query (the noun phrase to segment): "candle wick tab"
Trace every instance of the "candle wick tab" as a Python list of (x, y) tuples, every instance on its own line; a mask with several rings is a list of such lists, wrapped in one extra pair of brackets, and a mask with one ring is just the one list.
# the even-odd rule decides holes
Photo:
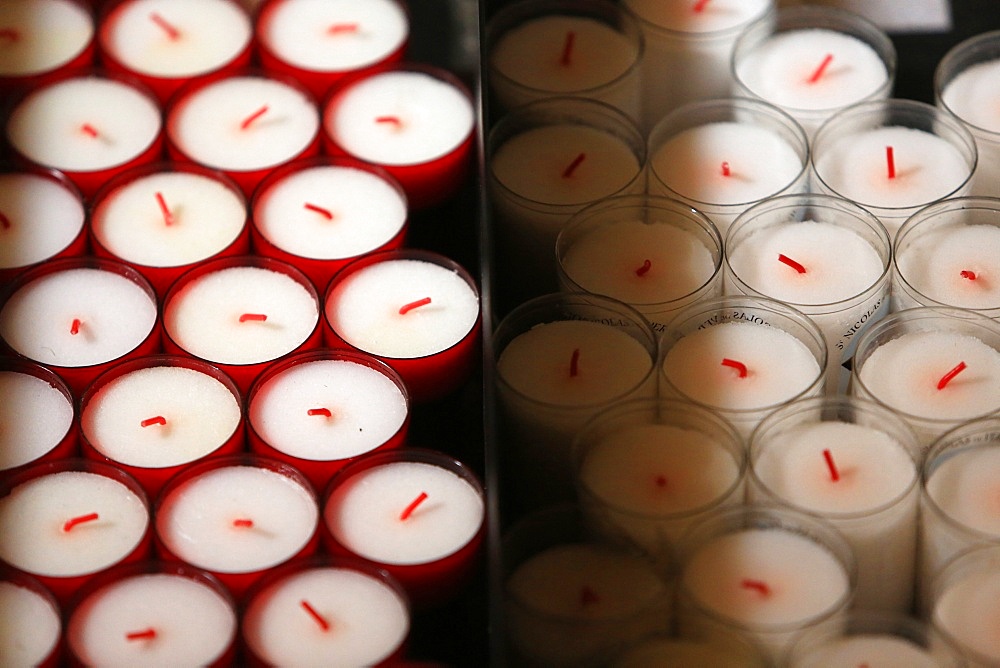
[(381, 124), (388, 124), (392, 125), (397, 129), (401, 127), (402, 123), (401, 119), (397, 116), (379, 116), (375, 118), (375, 122)]
[(78, 525), (98, 520), (100, 516), (95, 512), (75, 517), (68, 520), (63, 524), (63, 532), (69, 532), (74, 529)]
[(331, 629), (331, 625), (328, 620), (321, 615), (308, 601), (304, 599), (300, 601), (300, 605), (319, 626), (323, 632), (327, 632)]
[(580, 602), (583, 607), (596, 604), (600, 602), (600, 597), (590, 586), (584, 585), (581, 589), (580, 598)]
[(567, 31), (560, 59), (560, 64), (563, 66), (569, 66), (571, 63), (571, 57), (576, 35), (574, 31)]
[(937, 382), (937, 390), (943, 390), (949, 383), (952, 380), (960, 373), (968, 367), (964, 361), (960, 361), (957, 365), (950, 370)]
[(0, 38), (6, 39), (15, 42), (20, 40), (20, 32), (13, 28), (2, 28), (0, 31)]
[(727, 177), (731, 177), (731, 169), (729, 161), (723, 161), (721, 164), (721, 172), (722, 176)]
[(11, 225), (10, 219), (2, 212), (0, 212), (0, 226), (4, 229), (10, 229)]
[(173, 25), (156, 12), (150, 13), (150, 20), (165, 31), (169, 39), (174, 40), (180, 39), (181, 32)]
[(322, 416), (328, 418), (332, 418), (332, 413), (329, 408), (321, 407), (319, 408), (311, 408), (307, 410), (307, 415), (312, 416)]
[(144, 428), (155, 425), (166, 426), (167, 420), (162, 416), (155, 416), (150, 418), (144, 419), (140, 422), (140, 426)]
[(331, 25), (327, 30), (327, 33), (331, 35), (337, 35), (345, 33), (357, 33), (359, 30), (359, 24), (355, 23), (339, 23)]
[(126, 634), (126, 639), (129, 641), (144, 640), (151, 640), (156, 638), (157, 634), (156, 630), (152, 627), (139, 631), (130, 632)]
[(579, 363), (581, 352), (579, 348), (575, 348), (571, 355), (569, 372), (571, 377), (575, 377), (579, 375)]
[(238, 518), (233, 520), (232, 525), (237, 528), (254, 528), (254, 523), (252, 519), (242, 518)]
[(823, 449), (823, 455), (829, 471), (832, 482), (836, 482), (840, 480), (840, 474), (832, 455), (829, 449)]
[(788, 266), (794, 269), (797, 273), (802, 274), (808, 273), (807, 272), (806, 268), (800, 263), (788, 257), (783, 254), (778, 254), (778, 260)]
[(656, 476), (655, 481), (656, 486), (660, 488), (665, 488), (668, 484), (668, 479), (664, 474), (660, 474)]
[(399, 519), (403, 521), (407, 520), (417, 508), (421, 504), (428, 498), (428, 494), (422, 491), (402, 512)]
[(635, 271), (636, 275), (641, 277), (648, 273), (651, 268), (651, 260), (645, 259), (641, 267), (637, 268)]
[(892, 146), (886, 146), (887, 177), (891, 180), (896, 178), (896, 167), (894, 157), (894, 150)]
[(973, 281), (977, 279), (977, 276), (975, 272), (970, 270), (962, 270), (959, 275), (963, 278)]
[(400, 307), (399, 312), (400, 315), (404, 315), (412, 310), (432, 303), (432, 299), (429, 297), (425, 297), (406, 304)]
[(319, 214), (328, 220), (333, 220), (334, 216), (331, 211), (323, 207), (308, 202), (304, 204), (304, 208), (311, 211), (315, 212)]
[(813, 84), (817, 83), (822, 77), (829, 66), (833, 59), (833, 54), (826, 54), (820, 65), (816, 68), (808, 80), (808, 83)]
[(562, 178), (570, 178), (586, 157), (586, 154), (581, 152), (573, 160), (564, 170), (562, 173)]
[(165, 224), (167, 226), (171, 226), (174, 221), (173, 216), (162, 193), (156, 191), (155, 196)]
[(266, 314), (244, 313), (239, 316), (239, 322), (242, 323), (250, 321), (253, 322), (264, 322), (268, 319)]
[(741, 587), (745, 589), (750, 589), (759, 592), (762, 596), (767, 597), (771, 595), (770, 587), (763, 581), (751, 579), (745, 579), (741, 581)]
[(93, 138), (98, 138), (99, 134), (98, 130), (92, 125), (88, 123), (84, 123), (81, 127), (81, 131), (85, 134)]
[(240, 125), (241, 129), (246, 130), (258, 119), (266, 113), (269, 109), (268, 105), (263, 105), (262, 107), (254, 112), (243, 120)]
[(725, 358), (721, 361), (721, 365), (736, 369), (738, 372), (738, 377), (743, 378), (747, 377), (748, 373), (747, 365), (739, 361), (728, 358)]
[(710, 0), (697, 0), (692, 8), (695, 13), (700, 13), (704, 11), (708, 4)]
[(79, 334), (83, 323), (79, 318), (74, 318), (71, 323), (70, 332), (71, 335), (75, 336)]

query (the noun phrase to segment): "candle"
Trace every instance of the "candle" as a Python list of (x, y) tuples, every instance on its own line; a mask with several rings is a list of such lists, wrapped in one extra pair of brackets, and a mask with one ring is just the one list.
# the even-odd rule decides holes
[(216, 579), (206, 572), (176, 563), (141, 562), (130, 566), (113, 569), (85, 587), (69, 614), (66, 633), (67, 643), (75, 661), (83, 665), (226, 665), (233, 659), (237, 627), (237, 615), (232, 597)]
[(174, 159), (195, 162), (224, 172), (239, 184), (248, 198), (259, 183), (272, 169), (292, 160), (318, 154), (320, 117), (314, 98), (295, 81), (251, 74), (243, 74), (187, 84), (178, 91), (167, 110), (166, 130), (168, 153)]
[(723, 640), (716, 638), (707, 641), (686, 639), (661, 634), (651, 636), (640, 640), (616, 655), (610, 666), (614, 668), (640, 668), (652, 666), (727, 666), (731, 668), (754, 668), (766, 665), (758, 649), (738, 636), (727, 637)]
[(277, 170), (262, 182), (253, 199), (251, 236), (255, 252), (296, 264), (320, 290), (325, 288), (334, 274), (355, 258), (371, 252), (396, 248), (402, 245), (408, 229), (408, 206), (406, 196), (398, 182), (382, 168), (348, 158), (325, 157), (306, 161), (297, 161)]
[(58, 603), (49, 591), (35, 578), (5, 567), (0, 572), (0, 629), (0, 656), (11, 665), (54, 667), (59, 665), (62, 647), (61, 639), (62, 631), (61, 611)]
[(997, 550), (994, 546), (972, 550), (951, 561), (935, 579), (933, 594), (933, 606), (929, 618), (947, 641), (956, 645), (966, 665), (983, 666), (996, 663), (1000, 658), (1000, 643), (992, 632), (1000, 618), (1000, 571)]
[(462, 463), (434, 450), (407, 448), (369, 454), (346, 466), (331, 480), (323, 509), (324, 535), (328, 552), (358, 557), (388, 571), (403, 586), (414, 605), (421, 607), (436, 606), (452, 600), (468, 582), (476, 567), (483, 539), (485, 522), (485, 498), (481, 484), (471, 470)]
[(475, 126), (475, 113), (470, 92), (456, 76), (442, 69), (417, 63), (390, 63), (370, 73), (363, 73), (347, 78), (332, 89), (322, 111), (325, 148), (330, 155), (348, 155), (383, 167), (401, 184), (413, 208), (423, 208), (442, 203), (453, 195), (465, 181), (471, 157)]
[(75, 455), (77, 450), (76, 413), (73, 396), (63, 380), (46, 367), (22, 359), (1, 357), (0, 362), (0, 416), (0, 472), (9, 475), (40, 460), (54, 460)]
[(895, 47), (886, 33), (863, 16), (828, 6), (780, 7), (773, 22), (761, 21), (742, 33), (735, 43), (732, 62), (735, 81), (734, 93), (741, 96), (756, 97), (775, 104), (797, 120), (811, 137), (822, 123), (838, 110), (859, 102), (887, 97), (894, 81), (896, 60)]
[(132, 265), (149, 278), (161, 298), (175, 279), (196, 263), (210, 258), (245, 253), (250, 249), (246, 232), (247, 202), (236, 184), (222, 174), (191, 164), (156, 163), (126, 171), (113, 179), (95, 196), (89, 227), (95, 254), (115, 258)]
[(475, 281), (464, 268), (438, 253), (414, 249), (402, 249), (371, 254), (355, 261), (339, 272), (331, 282), (325, 296), (326, 344), (331, 347), (347, 345), (382, 359), (401, 376), (414, 402), (427, 402), (442, 398), (458, 388), (468, 379), (479, 360), (477, 347), (481, 326), (479, 296)]
[(113, 175), (129, 167), (154, 161), (160, 154), (162, 143), (162, 121), (158, 105), (148, 92), (137, 84), (106, 76), (80, 74), (58, 80), (31, 91), (14, 106), (6, 122), (7, 138), (17, 157), (23, 163), (61, 170), (88, 198)]
[(376, 0), (360, 3), (343, 0), (273, 0), (260, 6), (256, 20), (256, 34), (260, 60), (265, 69), (292, 75), (300, 80), (320, 99), (345, 75), (400, 61), (403, 57), (409, 44), (409, 15), (405, 4), (397, 0)]
[(300, 469), (317, 489), (325, 489), (330, 477), (345, 464), (370, 451), (399, 447), (405, 442), (410, 420), (409, 397), (403, 380), (386, 364), (367, 354), (343, 350), (323, 350), (295, 355), (285, 361), (271, 366), (256, 382), (247, 397), (251, 450), (284, 460)]
[(791, 117), (768, 103), (747, 99), (729, 98), (688, 105), (665, 116), (650, 132), (648, 140), (650, 181), (648, 192), (678, 199), (707, 215), (716, 224), (724, 238), (734, 218), (756, 202), (784, 193), (795, 193), (805, 190), (808, 143), (803, 130)]
[(100, 56), (106, 69), (136, 76), (155, 92), (160, 102), (165, 103), (186, 81), (231, 73), (250, 63), (252, 30), (250, 15), (236, 1), (228, 0), (119, 0), (102, 8), (98, 44)]
[(332, 560), (317, 560), (290, 566), (270, 575), (252, 594), (243, 617), (242, 635), (252, 661), (272, 665), (303, 665), (314, 663), (331, 666), (375, 666), (390, 665), (400, 660), (410, 629), (409, 602), (397, 583), (383, 571), (370, 568), (361, 563)]
[(526, 103), (552, 96), (571, 95), (599, 100), (617, 108), (638, 122), (640, 118), (639, 62), (644, 48), (644, 40), (637, 22), (628, 11), (601, 0), (574, 3), (572, 7), (559, 2), (526, 3), (502, 8), (491, 17), (486, 28), (489, 84), (498, 105), (509, 110)]
[(9, 0), (0, 10), (0, 26), (4, 31), (0, 43), (0, 89), (7, 92), (46, 84), (64, 73), (90, 65), (93, 58), (95, 25), (91, 9), (84, 3), (71, 0)]

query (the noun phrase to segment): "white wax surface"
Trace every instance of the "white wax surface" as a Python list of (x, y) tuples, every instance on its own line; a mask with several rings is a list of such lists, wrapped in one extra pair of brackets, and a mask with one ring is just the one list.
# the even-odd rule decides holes
[(26, 373), (13, 371), (0, 371), (0, 438), (0, 471), (8, 470), (34, 460), (48, 452), (66, 436), (73, 423), (74, 411), (72, 400), (56, 388), (40, 378)]
[[(232, 76), (213, 82), (180, 101), (169, 113), (167, 130), (172, 140), (191, 159), (204, 165), (225, 170), (251, 171), (276, 166), (299, 155), (316, 137), (320, 121), (319, 112), (314, 101), (304, 92), (278, 80), (252, 76)], [(245, 122), (265, 107), (267, 111), (250, 122)]]
[[(398, 461), (374, 467), (357, 473), (333, 492), (324, 510), (324, 520), (337, 541), (358, 555), (386, 564), (418, 564), (436, 561), (456, 552), (468, 543), (482, 527), (485, 512), (483, 497), (470, 483), (449, 470), (429, 463)], [(401, 519), (401, 514), (423, 492), (428, 496), (406, 519)]]
[[(649, 352), (640, 342), (613, 326), (582, 320), (552, 321), (538, 325), (514, 338), (503, 350), (497, 363), (498, 373), (506, 384), (534, 401), (557, 406), (573, 407), (599, 405), (622, 396), (641, 385), (649, 374), (653, 363)], [(579, 350), (577, 374), (571, 375), (571, 366), (574, 350)]]
[[(619, 138), (607, 132), (582, 125), (563, 124), (544, 126), (527, 130), (508, 139), (496, 149), (491, 161), (491, 170), (494, 177), (509, 190), (523, 198), (547, 204), (563, 205), (588, 203), (619, 192), (635, 179), (641, 167), (633, 151)], [(563, 175), (580, 154), (585, 156), (568, 177)]]
[[(227, 0), (134, 0), (125, 3), (112, 12), (101, 26), (102, 46), (126, 67), (140, 73), (159, 77), (182, 78), (208, 73), (230, 62), (245, 49), (252, 36), (251, 18), (238, 4)], [(150, 18), (155, 14), (180, 33), (176, 38)]]
[(940, 510), (954, 521), (975, 531), (991, 536), (1000, 536), (1000, 506), (997, 501), (996, 483), (1000, 470), (1000, 452), (995, 448), (971, 448), (962, 450), (940, 462), (933, 470), (926, 482), (926, 492)]
[[(663, 369), (667, 378), (677, 389), (694, 400), (714, 407), (732, 410), (756, 409), (784, 402), (806, 390), (820, 376), (821, 368), (815, 357), (803, 343), (789, 333), (774, 327), (739, 321), (730, 321), (697, 330), (683, 337), (668, 350), (663, 362)], [(738, 370), (720, 363), (726, 358), (743, 363), (747, 368), (747, 377), (740, 378)]]
[(1000, 59), (982, 62), (972, 65), (956, 75), (945, 87), (941, 93), (941, 97), (946, 106), (967, 123), (991, 132), (1000, 132)]
[(696, 2), (692, 0), (625, 0), (625, 4), (640, 17), (655, 25), (676, 33), (710, 33), (730, 30), (761, 17), (773, 7), (771, 0), (713, 0), (705, 5), (702, 11), (694, 11)]
[(932, 615), (934, 624), (959, 643), (963, 649), (967, 648), (977, 652), (991, 663), (1000, 662), (1000, 636), (995, 631), (1000, 625), (1000, 573), (979, 571), (963, 576), (942, 591), (933, 605)]
[(17, 30), (19, 39), (4, 39), (0, 45), (0, 76), (27, 76), (52, 70), (68, 62), (82, 52), (94, 34), (94, 22), (83, 5), (66, 0), (5, 0), (0, 7), (0, 27)]
[[(730, 267), (743, 282), (759, 293), (786, 303), (815, 305), (836, 303), (857, 296), (872, 286), (884, 274), (885, 264), (873, 245), (850, 229), (830, 223), (809, 221), (759, 228), (728, 250)], [(777, 259), (780, 253), (806, 267), (806, 273), (801, 273)]]
[[(42, 363), (70, 367), (90, 366), (116, 359), (133, 350), (145, 339), (156, 324), (157, 304), (138, 284), (119, 274), (98, 269), (78, 268), (60, 271), (43, 276), (21, 287), (0, 310), (0, 334), (17, 352)], [(81, 321), (78, 334), (72, 334), (74, 318)]]
[(856, 668), (860, 666), (878, 666), (886, 668), (933, 668), (944, 665), (926, 649), (902, 637), (889, 635), (865, 634), (851, 636), (832, 640), (790, 664), (794, 668)]
[[(385, 165), (408, 165), (424, 163), (446, 155), (461, 145), (473, 130), (475, 119), (472, 102), (464, 92), (449, 82), (421, 72), (389, 71), (370, 76), (350, 86), (324, 112), (324, 127), (338, 145), (352, 155), (367, 161)], [(398, 119), (399, 123), (376, 121), (384, 116)]]
[[(603, 225), (574, 240), (561, 259), (561, 267), (568, 277), (581, 288), (589, 292), (613, 297), (632, 305), (661, 304), (679, 299), (696, 291), (708, 282), (715, 272), (716, 263), (709, 248), (696, 235), (669, 224), (646, 224), (637, 219), (612, 225)], [(645, 273), (637, 273), (647, 260), (651, 263)]]
[[(408, 636), (410, 621), (406, 604), (398, 594), (381, 581), (363, 573), (345, 568), (324, 567), (309, 569), (292, 575), (269, 587), (251, 601), (243, 617), (243, 637), (256, 654), (272, 665), (318, 665), (347, 668), (375, 665), (392, 654)], [(302, 601), (307, 601), (331, 627), (326, 631), (303, 609)]]
[(9, 227), (0, 227), (0, 268), (24, 267), (50, 258), (67, 247), (79, 234), (83, 227), (86, 214), (82, 203), (68, 188), (48, 178), (24, 172), (0, 174), (0, 212), (8, 221)]
[[(409, 36), (409, 19), (400, 4), (392, 0), (368, 0), (364, 3), (353, 0), (286, 0), (277, 3), (262, 16), (258, 28), (258, 35), (264, 45), (284, 61), (303, 69), (324, 72), (341, 72), (358, 69), (381, 61), (401, 47)], [(356, 29), (346, 29), (350, 25)]]
[[(188, 577), (171, 574), (154, 573), (134, 575), (106, 586), (88, 596), (72, 614), (67, 628), (67, 640), (76, 655), (87, 665), (151, 666), (208, 665), (221, 656), (235, 636), (237, 625), (236, 615), (230, 603), (207, 585)], [(131, 633), (140, 633), (150, 629), (156, 632), (156, 638), (131, 640), (126, 637)]]
[[(290, 175), (259, 194), (255, 202), (253, 215), (257, 228), (266, 239), (279, 248), (297, 256), (321, 259), (344, 259), (358, 256), (382, 246), (399, 233), (407, 219), (407, 203), (404, 196), (385, 180), (368, 171), (351, 167), (328, 165), (308, 168)], [(317, 211), (307, 208), (307, 204), (324, 209), (332, 215), (332, 219)]]
[[(140, 155), (152, 145), (161, 130), (161, 113), (155, 101), (127, 84), (96, 76), (76, 76), (35, 90), (14, 108), (7, 123), (8, 135), (13, 146), (28, 158), (40, 164), (66, 171), (96, 171), (121, 165)], [(85, 125), (98, 133), (95, 137), (85, 129)]]
[[(399, 387), (384, 374), (365, 365), (346, 360), (317, 360), (296, 365), (271, 378), (258, 388), (250, 404), (249, 415), (250, 424), (262, 439), (278, 450), (303, 459), (326, 461), (349, 458), (374, 449), (397, 433), (407, 418), (407, 404)], [(332, 416), (308, 415), (309, 410), (326, 408)]]
[[(81, 425), (84, 435), (97, 450), (114, 461), (133, 466), (160, 468), (192, 462), (220, 447), (234, 433), (242, 417), (240, 406), (232, 392), (216, 379), (202, 372), (182, 367), (168, 366), (155, 366), (137, 370), (117, 378), (92, 395), (82, 412)], [(154, 424), (142, 427), (142, 421), (162, 416), (166, 421), (166, 425)]]
[[(123, 185), (98, 203), (91, 216), (91, 228), (96, 238), (105, 248), (126, 261), (146, 266), (165, 267), (179, 266), (206, 259), (226, 248), (240, 235), (247, 217), (245, 202), (237, 192), (215, 180), (199, 174), (180, 172), (158, 172)], [(159, 203), (156, 194), (161, 195), (169, 211), (169, 223)]]
[[(915, 289), (935, 301), (952, 306), (974, 309), (990, 309), (1000, 307), (1000, 259), (1000, 227), (989, 225), (970, 225), (930, 230), (911, 235), (906, 248), (896, 254), (896, 264), (901, 277)], [(962, 276), (962, 271), (973, 271), (976, 278), (971, 280)]]
[[(745, 123), (731, 122), (713, 122), (683, 130), (655, 148), (650, 156), (650, 167), (655, 176), (670, 189), (683, 197), (693, 201), (725, 205), (748, 204), (780, 192), (793, 183), (803, 170), (803, 160), (788, 141), (770, 129)], [(729, 163), (730, 176), (723, 175), (723, 162)]]
[[(19, 568), (33, 574), (56, 577), (66, 577), (93, 573), (119, 562), (133, 551), (144, 535), (150, 522), (149, 511), (141, 499), (122, 483), (99, 474), (77, 471), (65, 471), (36, 478), (19, 485), (0, 501), (0, 557)], [(99, 518), (72, 526), (70, 531), (64, 531), (65, 522), (97, 512)]]
[[(895, 409), (924, 419), (965, 420), (1000, 409), (1000, 352), (974, 337), (945, 331), (916, 331), (899, 336), (878, 346), (859, 368), (858, 374), (868, 391), (879, 401)], [(941, 378), (963, 360), (968, 366), (939, 391), (936, 387)]]
[(1, 581), (0, 586), (0, 654), (6, 666), (37, 666), (48, 657), (60, 639), (62, 625), (59, 612), (52, 603), (33, 590), (10, 581)]
[[(311, 493), (296, 481), (282, 474), (255, 466), (233, 465), (204, 472), (170, 491), (159, 508), (156, 518), (157, 532), (170, 551), (183, 560), (205, 569), (222, 573), (248, 573), (270, 568), (291, 558), (303, 548), (313, 535), (318, 517), (317, 503)], [(250, 520), (254, 526), (234, 526), (235, 520)]]
[[(413, 259), (396, 259), (378, 262), (354, 272), (330, 291), (325, 308), (327, 317), (336, 333), (351, 345), (372, 354), (394, 358), (419, 358), (446, 350), (460, 341), (473, 329), (479, 314), (479, 296), (461, 276), (449, 268), (430, 262)], [(400, 308), (425, 298), (431, 298), (430, 303), (400, 313)]]
[[(294, 350), (306, 340), (315, 328), (319, 315), (316, 300), (303, 285), (286, 274), (258, 267), (238, 266), (218, 270), (202, 276), (189, 283), (165, 305), (164, 325), (167, 332), (184, 350), (212, 362), (230, 364), (249, 364), (272, 360)], [(266, 315), (266, 321), (238, 320), (245, 314)]]

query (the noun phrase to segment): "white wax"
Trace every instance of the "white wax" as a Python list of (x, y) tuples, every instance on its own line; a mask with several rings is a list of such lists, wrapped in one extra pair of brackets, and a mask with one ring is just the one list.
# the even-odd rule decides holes
[[(18, 352), (41, 363), (69, 367), (80, 367), (98, 364), (116, 359), (136, 348), (151, 332), (157, 321), (157, 304), (150, 295), (137, 284), (120, 274), (99, 269), (75, 268), (51, 273), (31, 281), (16, 291), (0, 311), (0, 336)], [(80, 319), (78, 334), (73, 334), (73, 322)]]
[[(342, 148), (352, 155), (367, 161), (384, 165), (408, 165), (424, 163), (446, 155), (460, 146), (469, 136), (475, 124), (475, 111), (468, 95), (451, 83), (422, 72), (388, 71), (365, 77), (337, 95), (325, 111), (323, 122), (328, 134)], [(380, 122), (376, 119), (392, 117), (398, 122)]]
[[(230, 62), (246, 48), (252, 36), (251, 18), (238, 4), (228, 0), (133, 0), (119, 5), (101, 24), (101, 46), (116, 59), (130, 69), (139, 73), (159, 77), (182, 78), (208, 73)], [(154, 15), (177, 31), (176, 36), (152, 19)]]
[(994, 630), (1000, 626), (1000, 573), (980, 571), (968, 574), (949, 585), (939, 595), (933, 605), (932, 618), (935, 625), (960, 646), (964, 654), (967, 649), (977, 653), (983, 660), (973, 662), (973, 666), (994, 664), (1000, 661), (1000, 636)]
[[(969, 225), (922, 231), (910, 235), (906, 248), (896, 254), (896, 264), (901, 278), (922, 294), (942, 304), (971, 309), (1000, 309), (1000, 244), (1000, 228), (992, 225)], [(963, 277), (962, 271), (974, 271), (975, 279)]]
[[(363, 364), (347, 360), (316, 360), (298, 364), (270, 378), (257, 389), (250, 403), (249, 412), (250, 424), (260, 437), (275, 449), (303, 459), (327, 461), (353, 457), (376, 448), (397, 433), (407, 419), (407, 404), (399, 387), (384, 374)], [(310, 410), (325, 408), (331, 413), (330, 417), (309, 414)]]
[[(236, 614), (228, 601), (207, 585), (190, 577), (163, 573), (137, 574), (112, 583), (92, 593), (73, 611), (68, 624), (67, 641), (76, 656), (86, 665), (134, 665), (151, 666), (208, 665), (220, 658), (234, 638), (237, 626)], [(155, 632), (155, 639), (127, 639), (128, 634), (151, 630)]]
[(80, 199), (68, 188), (49, 178), (25, 172), (0, 173), (0, 212), (8, 221), (7, 226), (0, 226), (0, 269), (23, 267), (49, 259), (64, 249), (79, 236), (84, 224), (86, 212)]
[(971, 194), (990, 196), (1000, 196), (1000, 120), (1000, 58), (971, 65), (948, 82), (940, 93), (939, 103), (945, 106), (965, 123), (975, 138), (979, 154)]
[[(91, 216), (91, 230), (101, 245), (121, 259), (144, 266), (169, 267), (184, 265), (206, 259), (226, 248), (240, 235), (247, 218), (246, 205), (240, 194), (217, 180), (196, 173), (163, 171), (139, 178), (117, 188), (98, 202)], [(158, 193), (162, 198), (170, 214), (165, 214), (157, 198)]]
[[(449, 470), (429, 463), (399, 461), (373, 467), (355, 474), (332, 492), (324, 511), (324, 521), (337, 541), (358, 555), (386, 564), (418, 564), (436, 561), (454, 553), (470, 542), (483, 524), (485, 510), (482, 495), (467, 481)], [(401, 515), (422, 492), (428, 496), (404, 520)]]
[[(55, 577), (68, 577), (94, 573), (119, 562), (133, 551), (145, 534), (150, 521), (149, 512), (144, 502), (124, 484), (103, 475), (79, 471), (65, 471), (38, 477), (17, 486), (7, 496), (0, 499), (0, 556), (9, 563), (32, 574)], [(66, 531), (65, 526), (68, 521), (86, 516), (96, 512), (99, 518), (77, 524)]]
[(69, 0), (6, 0), (0, 7), (0, 27), (17, 31), (17, 39), (4, 39), (0, 49), (0, 76), (28, 76), (52, 70), (69, 62), (83, 51), (94, 35), (94, 23), (86, 8)]
[[(344, 259), (358, 256), (381, 247), (399, 233), (408, 218), (406, 198), (387, 181), (370, 172), (353, 167), (328, 165), (307, 168), (289, 175), (257, 194), (253, 214), (256, 227), (267, 240), (282, 250), (301, 257), (324, 259)], [(305, 205), (320, 208), (329, 213), (331, 218)]]
[(30, 374), (16, 371), (0, 371), (0, 431), (0, 471), (8, 470), (32, 461), (47, 453), (67, 435), (73, 423), (74, 409), (72, 400), (61, 391), (44, 380)]
[[(318, 567), (296, 573), (270, 586), (250, 601), (243, 617), (243, 637), (256, 655), (272, 665), (318, 665), (349, 668), (378, 664), (391, 655), (406, 639), (410, 626), (408, 607), (397, 593), (381, 581), (365, 573), (344, 568)], [(306, 601), (331, 627), (327, 631), (303, 609), (302, 601)]]
[[(276, 166), (297, 156), (312, 143), (319, 129), (319, 110), (308, 94), (279, 80), (252, 76), (232, 76), (212, 82), (180, 100), (169, 112), (167, 130), (173, 142), (191, 159), (204, 165), (225, 170), (251, 171)], [(266, 108), (260, 116), (254, 116)]]
[[(84, 436), (102, 454), (121, 464), (150, 468), (161, 468), (192, 462), (217, 449), (234, 433), (242, 417), (240, 405), (231, 391), (217, 379), (197, 370), (174, 366), (154, 366), (134, 371), (114, 379), (92, 395), (82, 411), (81, 426)], [(153, 424), (143, 427), (142, 422), (157, 417), (163, 417), (167, 424)]]
[(712, 0), (706, 3), (701, 11), (694, 9), (698, 3), (691, 0), (625, 0), (625, 4), (640, 17), (656, 26), (673, 32), (698, 34), (726, 31), (735, 28), (761, 17), (770, 9), (772, 3), (767, 0)]
[[(216, 363), (233, 364), (248, 364), (268, 361), (293, 351), (309, 337), (318, 322), (318, 306), (314, 297), (302, 284), (286, 274), (260, 267), (236, 266), (208, 273), (187, 284), (166, 303), (163, 319), (166, 332), (187, 352)], [(266, 320), (239, 319), (246, 314), (266, 316)]]
[(394, 0), (370, 0), (360, 3), (355, 0), (287, 0), (273, 4), (259, 19), (257, 33), (262, 44), (285, 62), (306, 70), (326, 72), (342, 72), (359, 69), (380, 62), (403, 46), (409, 36), (409, 20), (402, 6)]
[[(1000, 469), (1000, 451), (995, 448), (978, 447), (962, 449), (942, 460), (929, 475), (925, 484), (927, 495), (944, 514), (960, 525), (989, 537), (1000, 537), (1000, 507), (997, 503), (996, 492), (996, 482)], [(925, 537), (933, 543), (933, 536), (931, 531)]]
[(95, 76), (76, 76), (36, 89), (20, 102), (12, 111), (7, 124), (7, 133), (13, 147), (36, 163), (66, 171), (92, 172), (121, 165), (140, 155), (152, 145), (161, 131), (161, 113), (155, 101), (135, 88), (119, 81)]
[(0, 581), (0, 654), (6, 666), (38, 666), (53, 652), (60, 638), (62, 627), (59, 610), (37, 592), (13, 581)]
[[(330, 290), (325, 309), (328, 320), (338, 335), (350, 344), (372, 354), (395, 358), (416, 358), (431, 355), (448, 349), (460, 341), (473, 329), (479, 314), (479, 301), (477, 293), (461, 276), (450, 268), (426, 261), (402, 258), (377, 262), (352, 273)], [(400, 313), (400, 308), (430, 297), (431, 302)]]
[[(299, 552), (314, 535), (319, 511), (312, 493), (291, 477), (261, 467), (233, 465), (207, 471), (170, 490), (164, 498), (156, 515), (157, 533), (172, 553), (188, 563), (219, 573), (248, 573), (270, 568), (289, 559)], [(251, 521), (253, 526), (244, 526), (237, 520)]]
[(840, 638), (825, 644), (790, 664), (790, 668), (856, 668), (860, 666), (877, 666), (905, 668), (934, 668), (943, 665), (938, 658), (926, 649), (904, 638), (890, 635), (864, 634)]

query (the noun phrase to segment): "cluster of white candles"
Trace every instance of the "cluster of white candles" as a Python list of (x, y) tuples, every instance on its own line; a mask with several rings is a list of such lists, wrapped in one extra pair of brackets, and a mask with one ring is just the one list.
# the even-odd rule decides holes
[[(972, 557), (999, 542), (992, 445), (1000, 436), (1000, 298), (996, 288), (1000, 185), (993, 167), (1000, 138), (1000, 33), (984, 34), (955, 46), (936, 69), (936, 105), (891, 97), (896, 65), (895, 49), (885, 32), (855, 13), (816, 6), (777, 8), (770, 2), (512, 2), (490, 17), (486, 66), (494, 122), (487, 139), (487, 172), (502, 317), (495, 333), (499, 449), (511, 510), (502, 565), (508, 652), (519, 665), (654, 665), (652, 657), (705, 662), (712, 651), (735, 665), (878, 665), (879, 657), (907, 655), (906, 666), (1000, 661), (1000, 646), (983, 626), (1000, 617), (989, 569), (997, 556)], [(540, 518), (559, 502), (576, 512), (579, 533), (540, 528)]]

